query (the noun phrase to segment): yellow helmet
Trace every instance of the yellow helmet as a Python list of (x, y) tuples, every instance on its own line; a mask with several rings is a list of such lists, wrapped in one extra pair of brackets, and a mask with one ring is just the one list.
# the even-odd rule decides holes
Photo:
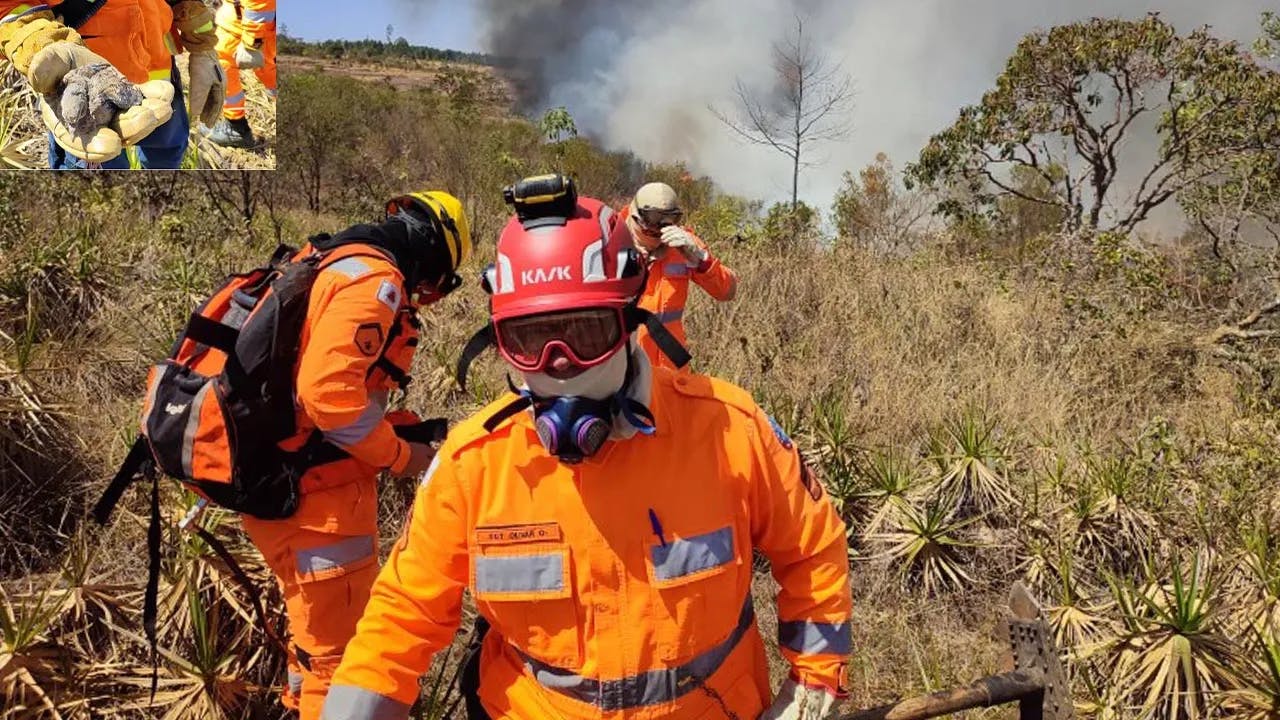
[(472, 242), (467, 215), (460, 200), (447, 192), (436, 190), (415, 192), (393, 198), (387, 203), (387, 213), (392, 216), (401, 210), (414, 207), (439, 223), (438, 229), (445, 240), (450, 257), (452, 271), (456, 271), (468, 258), (472, 251)]

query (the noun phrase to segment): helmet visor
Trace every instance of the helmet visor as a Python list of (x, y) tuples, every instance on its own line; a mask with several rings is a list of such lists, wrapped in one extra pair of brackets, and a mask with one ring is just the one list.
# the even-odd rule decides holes
[(527, 372), (539, 372), (546, 368), (554, 348), (558, 349), (577, 365), (589, 367), (604, 361), (626, 341), (621, 311), (615, 308), (588, 308), (505, 319), (495, 324), (498, 349), (505, 359), (518, 369)]

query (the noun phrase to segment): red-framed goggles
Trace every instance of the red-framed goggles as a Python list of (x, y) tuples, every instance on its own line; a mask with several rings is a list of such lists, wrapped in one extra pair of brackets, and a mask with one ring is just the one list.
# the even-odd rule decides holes
[(626, 335), (622, 310), (617, 308), (587, 308), (511, 318), (495, 322), (495, 336), (498, 349), (505, 359), (518, 369), (525, 372), (539, 372), (544, 370), (550, 361), (553, 349), (557, 349), (578, 366), (589, 367), (602, 363), (625, 344)]

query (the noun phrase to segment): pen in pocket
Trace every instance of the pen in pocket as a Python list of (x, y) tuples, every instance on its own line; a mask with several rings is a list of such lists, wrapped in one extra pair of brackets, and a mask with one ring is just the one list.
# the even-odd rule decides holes
[(651, 507), (648, 512), (654, 534), (657, 536), (662, 546), (666, 548), (667, 544), (663, 530), (655, 511)]

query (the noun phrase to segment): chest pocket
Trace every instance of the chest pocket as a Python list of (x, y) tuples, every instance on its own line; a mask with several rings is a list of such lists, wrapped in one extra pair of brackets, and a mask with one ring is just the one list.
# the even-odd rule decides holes
[(472, 550), (470, 588), (479, 610), (507, 640), (530, 656), (562, 668), (573, 669), (580, 666), (582, 655), (577, 606), (573, 591), (571, 555), (566, 544), (557, 542), (506, 546), (479, 546)]
[(412, 364), (412, 359), (419, 343), (421, 324), (415, 313), (405, 307), (399, 311), (388, 335), (382, 354), (369, 368), (367, 383), (370, 387), (380, 389), (405, 388), (412, 379), (409, 374)]
[(668, 661), (683, 662), (726, 637), (736, 624), (738, 613), (750, 584), (742, 582), (743, 561), (737, 548), (734, 526), (728, 525), (714, 530), (686, 535), (677, 534), (663, 542), (655, 540), (647, 549), (647, 572), (656, 614), (664, 620), (655, 631), (660, 657)]

